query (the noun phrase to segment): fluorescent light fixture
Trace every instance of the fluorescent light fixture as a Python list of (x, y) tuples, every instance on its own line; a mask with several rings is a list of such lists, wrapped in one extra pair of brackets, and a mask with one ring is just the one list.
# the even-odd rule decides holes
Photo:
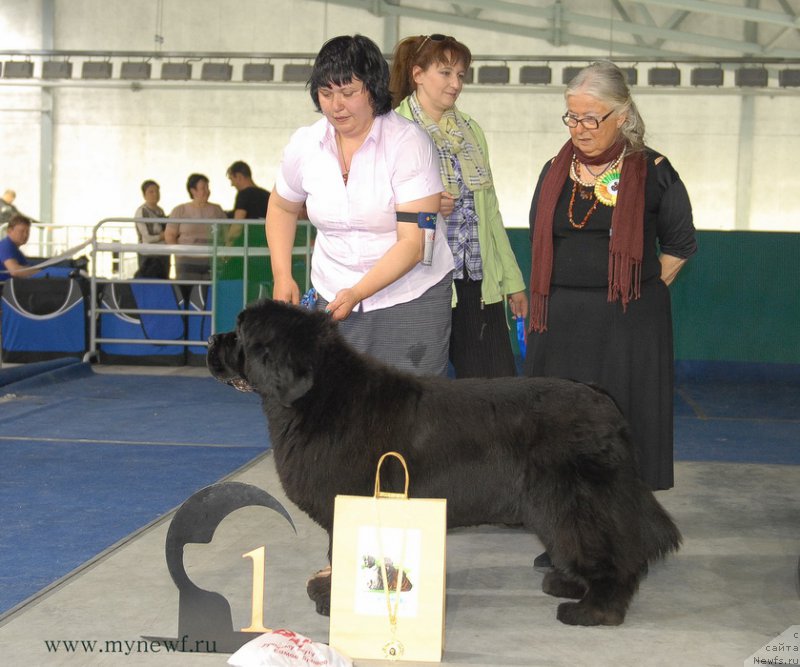
[(306, 83), (310, 78), (314, 67), (310, 64), (298, 64), (288, 63), (283, 66), (282, 78), (286, 82), (299, 82)]
[(796, 87), (800, 86), (800, 69), (787, 69), (779, 71), (778, 75), (779, 87)]
[(510, 80), (510, 71), (508, 67), (504, 65), (501, 66), (487, 65), (478, 68), (478, 83), (485, 84), (507, 84)]
[(766, 87), (768, 84), (768, 73), (766, 68), (740, 68), (735, 71), (735, 85), (741, 87)]
[(562, 83), (567, 84), (584, 68), (582, 67), (573, 66), (563, 67), (562, 74)]
[(126, 80), (150, 80), (152, 68), (150, 62), (123, 62), (121, 65), (120, 78)]
[(33, 74), (33, 63), (29, 61), (11, 61), (5, 63), (3, 74), (4, 78), (31, 78)]
[(629, 86), (636, 85), (638, 82), (638, 70), (634, 67), (628, 67), (626, 68), (620, 68), (626, 77), (626, 81)]
[(167, 62), (162, 65), (161, 74), (161, 80), (187, 80), (191, 79), (192, 67), (190, 63), (171, 63)]
[(81, 75), (83, 79), (90, 79), (94, 80), (111, 78), (112, 72), (112, 63), (105, 61), (101, 62), (91, 61), (85, 61), (82, 66), (82, 71)]
[(44, 61), (42, 65), (42, 79), (70, 79), (72, 76), (72, 63), (65, 61)]
[(520, 83), (525, 84), (550, 84), (552, 80), (552, 69), (548, 66), (524, 66), (520, 68)]
[(246, 63), (243, 67), (243, 81), (250, 82), (266, 82), (274, 80), (274, 65), (267, 63)]
[(722, 69), (718, 67), (699, 67), (691, 70), (690, 81), (692, 86), (722, 86), (724, 81), (724, 73)]
[(652, 68), (648, 70), (648, 84), (652, 86), (679, 86), (681, 82), (681, 71), (675, 67), (669, 68)]
[(201, 75), (201, 79), (205, 81), (230, 81), (232, 77), (232, 65), (225, 63), (219, 63), (207, 62), (202, 64)]

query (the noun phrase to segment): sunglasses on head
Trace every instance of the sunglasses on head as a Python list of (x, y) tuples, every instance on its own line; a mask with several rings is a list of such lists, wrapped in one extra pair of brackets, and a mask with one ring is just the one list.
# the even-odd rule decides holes
[(415, 55), (420, 52), (429, 40), (433, 42), (441, 42), (447, 40), (454, 40), (453, 36), (447, 36), (442, 34), (434, 33), (436, 34), (427, 35), (420, 44), (416, 50)]

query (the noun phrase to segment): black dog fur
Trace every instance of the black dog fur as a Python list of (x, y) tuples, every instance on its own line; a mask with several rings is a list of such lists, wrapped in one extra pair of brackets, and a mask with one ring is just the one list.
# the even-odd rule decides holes
[[(265, 299), (248, 307), (239, 315), (236, 331), (211, 337), (207, 366), (217, 379), (260, 393), (268, 422), (277, 472), (287, 496), (331, 535), (335, 495), (372, 495), (377, 459), (388, 450), (402, 453), (410, 469), (410, 497), (446, 497), (448, 528), (488, 523), (520, 525), (536, 533), (549, 553), (555, 568), (544, 577), (542, 590), (551, 595), (579, 600), (560, 604), (556, 616), (564, 623), (577, 625), (620, 624), (649, 564), (678, 549), (681, 539), (678, 528), (637, 475), (628, 426), (611, 397), (595, 387), (554, 378), (450, 379), (407, 375), (356, 352), (343, 340), (329, 316)], [(329, 612), (330, 572), (310, 581), (308, 590), (320, 613)], [(402, 487), (403, 473), (398, 465), (387, 471), (385, 488)]]

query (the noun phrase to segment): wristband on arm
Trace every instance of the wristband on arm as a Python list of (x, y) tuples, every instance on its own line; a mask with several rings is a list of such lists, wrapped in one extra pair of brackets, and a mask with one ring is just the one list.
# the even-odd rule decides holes
[(413, 213), (401, 212), (396, 212), (398, 222), (415, 223), (424, 231), (423, 240), (423, 257), (421, 263), (428, 266), (432, 263), (436, 223), (438, 214), (426, 212)]

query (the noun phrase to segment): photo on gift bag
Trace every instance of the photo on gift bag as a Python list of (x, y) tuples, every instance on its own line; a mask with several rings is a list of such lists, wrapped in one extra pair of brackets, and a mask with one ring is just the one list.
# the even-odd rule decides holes
[(398, 604), (398, 617), (416, 617), (418, 607), (418, 588), (413, 585), (419, 582), (421, 559), (421, 531), (417, 529), (379, 528), (375, 526), (361, 526), (358, 531), (358, 547), (356, 553), (361, 555), (355, 564), (357, 570), (355, 582), (354, 611), (359, 614), (374, 616), (387, 615), (387, 595), (381, 565), (381, 557), (385, 564), (388, 587), (388, 595), (394, 606), (396, 596), (398, 577), (402, 577), (400, 585), (400, 598)]
[(372, 555), (364, 555), (362, 558), (362, 568), (368, 570), (370, 575), (367, 581), (368, 590), (381, 591), (386, 590), (393, 591), (397, 591), (398, 581), (398, 574), (401, 578), (400, 585), (400, 592), (407, 592), (411, 590), (413, 586), (408, 576), (408, 571), (404, 569), (401, 574), (399, 569), (395, 566), (390, 558), (383, 558), (386, 575), (386, 581), (384, 580), (383, 569), (380, 563), (380, 559)]

